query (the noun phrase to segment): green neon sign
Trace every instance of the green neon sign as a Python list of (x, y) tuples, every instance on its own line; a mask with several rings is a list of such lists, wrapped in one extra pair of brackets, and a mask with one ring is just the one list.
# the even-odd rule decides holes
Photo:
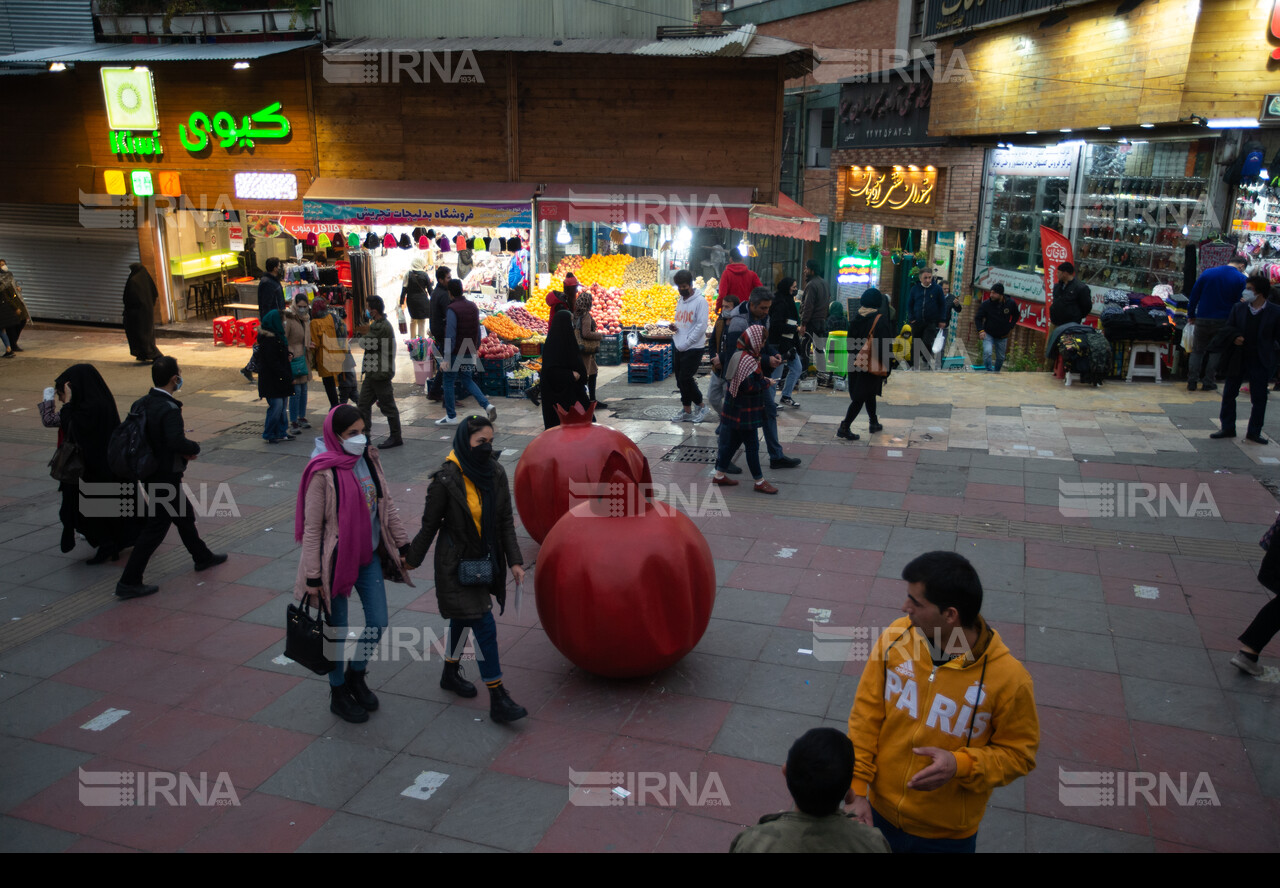
[(256, 139), (284, 139), (291, 131), (291, 126), (287, 118), (281, 113), (282, 103), (276, 102), (250, 115), (244, 116), (238, 125), (233, 115), (225, 111), (216, 112), (212, 117), (201, 111), (194, 111), (186, 124), (179, 124), (179, 133), (182, 144), (189, 152), (199, 152), (209, 145), (211, 137), (215, 137), (222, 148), (229, 149), (235, 147), (254, 148)]
[(135, 170), (131, 172), (133, 191), (136, 196), (145, 197), (153, 196), (154, 192), (153, 182), (151, 172), (147, 170)]

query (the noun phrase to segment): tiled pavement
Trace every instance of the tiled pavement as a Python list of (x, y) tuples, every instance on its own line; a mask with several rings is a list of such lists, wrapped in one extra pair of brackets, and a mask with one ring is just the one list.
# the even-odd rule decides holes
[[(789, 804), (778, 767), (791, 740), (812, 725), (844, 726), (862, 663), (814, 659), (814, 619), (833, 627), (882, 627), (900, 614), (903, 563), (924, 550), (953, 548), (976, 563), (987, 591), (983, 610), (1034, 677), (1042, 734), (1037, 769), (993, 796), (977, 842), (980, 850), (1271, 850), (1280, 808), (1280, 672), (1269, 658), (1267, 680), (1247, 679), (1226, 663), (1237, 635), (1267, 597), (1256, 582), (1257, 538), (1275, 515), (1272, 450), (1207, 441), (1216, 403), (1169, 384), (1072, 388), (1029, 375), (902, 375), (892, 379), (881, 413), (887, 432), (852, 445), (832, 439), (844, 395), (807, 394), (801, 411), (783, 413), (780, 435), (804, 466), (768, 475), (783, 492), (769, 499), (739, 488), (724, 496), (729, 516), (696, 518), (713, 551), (719, 586), (711, 625), (696, 651), (659, 676), (621, 683), (586, 676), (558, 655), (539, 626), (532, 599), (498, 619), (506, 683), (532, 716), (508, 728), (490, 724), (481, 699), (460, 701), (437, 688), (437, 662), (405, 657), (370, 668), (383, 705), (365, 726), (346, 725), (329, 713), (323, 680), (280, 658), (283, 614), (298, 557), (291, 533), (296, 480), (310, 448), (302, 442), (270, 448), (238, 424), (261, 422), (262, 409), (235, 372), (245, 353), (165, 341), (183, 363), (188, 434), (207, 443), (187, 480), (228, 484), (241, 517), (201, 520), (202, 531), (231, 561), (197, 576), (174, 538), (157, 555), (148, 576), (163, 587), (152, 599), (118, 604), (109, 595), (120, 566), (87, 567), (87, 548), (58, 553), (57, 505), (46, 467), (54, 433), (40, 429), (33, 405), (40, 389), (73, 359), (97, 362), (124, 406), (146, 387), (114, 333), (36, 329), (23, 336), (29, 351), (10, 363), (0, 426), (0, 555), (6, 568), (0, 618), (0, 850), (138, 850), (723, 851), (740, 827)], [(100, 807), (81, 805), (79, 771), (227, 772), (239, 806)], [(1059, 771), (1207, 773), (1220, 805), (1134, 804), (1074, 808), (1059, 801)], [(1219, 517), (1100, 517), (1060, 509), (1059, 495), (1099, 495), (1099, 488), (1061, 490), (1059, 484), (1118, 482), (1205, 486)], [(440, 413), (399, 388), (409, 445), (384, 457), (397, 501), (411, 525), (449, 437), (428, 422)], [(698, 790), (610, 808), (570, 804), (569, 772), (692, 774)], [(708, 503), (705, 467), (660, 460), (676, 443), (710, 444), (711, 428), (627, 419), (615, 424), (641, 444), (660, 483), (697, 486), (697, 502)], [(410, 587), (388, 585), (393, 632), (441, 631), (427, 562)], [(541, 426), (525, 402), (500, 401), (499, 444), (515, 455)], [(449, 776), (427, 799), (404, 795), (427, 771)], [(714, 776), (729, 805), (696, 804)], [(100, 731), (84, 727), (110, 709), (129, 713)], [(640, 393), (614, 381), (601, 391), (610, 401)], [(661, 384), (644, 388), (646, 399), (670, 397)]]

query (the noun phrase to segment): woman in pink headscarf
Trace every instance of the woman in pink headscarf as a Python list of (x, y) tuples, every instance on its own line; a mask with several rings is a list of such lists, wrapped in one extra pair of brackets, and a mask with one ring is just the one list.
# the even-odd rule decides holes
[(368, 445), (364, 422), (356, 407), (344, 404), (332, 409), (324, 422), (323, 439), (318, 439), (310, 461), (304, 470), (297, 499), (295, 538), (302, 543), (301, 558), (295, 582), (294, 598), (323, 606), (336, 637), (345, 640), (350, 595), (353, 589), (359, 594), (366, 628), (351, 663), (345, 667), (340, 656), (329, 674), (332, 712), (349, 722), (365, 722), (379, 701), (366, 684), (366, 667), (371, 652), (375, 650), (389, 620), (384, 579), (411, 584), (402, 560), (411, 539), (402, 525), (381, 466), (377, 449)]

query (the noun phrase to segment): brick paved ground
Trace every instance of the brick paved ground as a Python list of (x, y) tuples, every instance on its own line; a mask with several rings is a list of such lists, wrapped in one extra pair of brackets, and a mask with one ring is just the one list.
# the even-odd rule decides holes
[[(87, 545), (61, 555), (54, 484), (46, 473), (55, 433), (40, 428), (35, 406), (40, 390), (75, 359), (97, 363), (124, 408), (150, 384), (116, 333), (39, 327), (23, 335), (27, 352), (7, 364), (0, 423), (0, 564), (0, 850), (549, 850), (723, 851), (740, 827), (790, 803), (778, 768), (792, 739), (813, 725), (844, 727), (862, 663), (815, 659), (814, 619), (832, 626), (883, 626), (900, 614), (904, 562), (928, 549), (955, 549), (976, 563), (987, 591), (983, 611), (1034, 677), (1043, 738), (1035, 772), (995, 793), (978, 838), (978, 850), (1269, 850), (1276, 847), (1280, 792), (1276, 660), (1261, 681), (1244, 677), (1227, 663), (1236, 636), (1267, 598), (1254, 577), (1261, 552), (1255, 542), (1278, 508), (1266, 484), (1280, 477), (1280, 448), (1208, 441), (1217, 402), (1172, 384), (1065, 388), (1043, 375), (895, 375), (881, 412), (886, 432), (853, 444), (832, 438), (845, 396), (811, 393), (782, 417), (780, 435), (802, 468), (767, 473), (783, 492), (767, 499), (740, 487), (725, 497), (730, 516), (697, 518), (716, 559), (719, 588), (712, 623), (698, 648), (675, 667), (649, 679), (619, 682), (585, 676), (560, 656), (539, 627), (532, 599), (497, 621), (507, 685), (531, 717), (508, 728), (489, 723), (483, 700), (462, 701), (438, 690), (438, 663), (401, 659), (370, 667), (383, 706), (365, 726), (345, 724), (329, 713), (324, 681), (281, 659), (284, 612), (297, 562), (292, 506), (309, 442), (269, 447), (258, 437), (263, 408), (236, 372), (246, 354), (197, 342), (161, 341), (183, 364), (186, 426), (206, 447), (187, 480), (229, 486), (240, 516), (201, 520), (202, 533), (231, 561), (197, 576), (173, 533), (147, 572), (162, 592), (143, 601), (115, 602), (111, 593), (121, 565), (86, 566)], [(227, 772), (239, 806), (94, 807), (80, 804), (80, 771)], [(1208, 773), (1220, 805), (1069, 807), (1059, 801), (1059, 770)], [(1060, 481), (1208, 485), (1218, 517), (1075, 517), (1059, 509)], [(660, 460), (675, 443), (711, 444), (711, 429), (642, 418), (646, 407), (673, 405), (669, 384), (639, 387), (610, 381), (600, 394), (627, 410), (614, 424), (641, 444), (660, 483), (706, 485), (706, 467)], [(397, 388), (409, 445), (383, 456), (396, 500), (412, 521), (451, 437), (430, 423), (442, 412), (412, 394), (406, 365)], [(570, 805), (569, 771), (676, 773), (722, 784), (728, 806), (700, 805), (684, 796), (605, 808)], [(440, 632), (428, 561), (410, 587), (388, 585), (392, 628)], [(510, 468), (541, 423), (526, 401), (499, 401), (499, 439)], [(404, 795), (426, 771), (449, 776), (428, 799)], [(84, 727), (110, 709), (129, 712), (100, 731)], [(325, 397), (312, 386), (313, 420)], [(538, 549), (521, 534), (528, 562)]]

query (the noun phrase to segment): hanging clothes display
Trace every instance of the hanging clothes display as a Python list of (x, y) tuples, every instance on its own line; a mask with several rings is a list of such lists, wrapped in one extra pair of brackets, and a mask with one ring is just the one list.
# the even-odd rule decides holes
[(348, 258), (351, 264), (351, 283), (350, 292), (353, 316), (349, 318), (351, 327), (363, 326), (369, 296), (376, 294), (374, 259), (373, 254), (367, 250), (349, 251)]

